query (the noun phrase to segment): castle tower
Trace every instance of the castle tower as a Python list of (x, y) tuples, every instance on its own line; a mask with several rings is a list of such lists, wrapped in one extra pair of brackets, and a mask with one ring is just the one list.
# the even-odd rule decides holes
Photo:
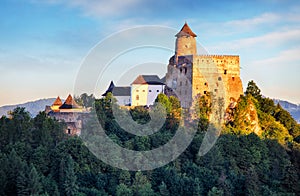
[(58, 96), (52, 105), (51, 107), (50, 105), (51, 109), (51, 110), (55, 111), (59, 111), (59, 108), (62, 104), (62, 102), (59, 96)]
[(208, 93), (213, 94), (218, 93), (218, 86), (224, 86), (224, 99), (225, 107), (227, 108), (231, 102), (238, 100), (243, 93), (242, 84), (240, 77), (240, 63), (238, 55), (198, 55), (196, 45), (196, 35), (189, 27), (186, 22), (181, 29), (176, 35), (175, 55), (170, 58), (166, 76), (166, 89), (172, 89), (167, 91), (170, 95), (175, 93), (179, 99), (183, 108), (191, 108), (194, 100), (198, 97)]
[(178, 60), (178, 56), (193, 55), (197, 55), (196, 41), (195, 37), (197, 37), (197, 36), (190, 28), (187, 23), (185, 23), (181, 30), (174, 36), (176, 36), (175, 53), (176, 61)]

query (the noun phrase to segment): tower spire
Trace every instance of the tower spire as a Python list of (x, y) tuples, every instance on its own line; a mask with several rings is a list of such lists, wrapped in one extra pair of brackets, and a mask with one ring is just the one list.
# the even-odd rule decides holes
[(197, 35), (193, 32), (185, 20), (185, 23), (181, 29), (176, 35), (176, 37), (187, 36), (197, 37)]
[(181, 56), (192, 55), (196, 55), (197, 53), (196, 41), (195, 37), (197, 36), (191, 29), (188, 25), (186, 21), (185, 23), (181, 29), (176, 35), (175, 52), (175, 62), (178, 63), (178, 57)]

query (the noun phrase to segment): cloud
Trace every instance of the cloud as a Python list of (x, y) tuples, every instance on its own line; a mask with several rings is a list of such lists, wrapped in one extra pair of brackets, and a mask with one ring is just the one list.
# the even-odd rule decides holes
[[(114, 16), (118, 16), (135, 8), (142, 2), (138, 0), (121, 0), (123, 1), (117, 0), (46, 0), (42, 2), (44, 3), (53, 4), (59, 4), (64, 5), (68, 7), (75, 8), (77, 8), (83, 11), (83, 13), (89, 16), (103, 17)], [(35, 0), (30, 1), (36, 3), (41, 3), (41, 1)]]
[(263, 13), (262, 15), (254, 17), (254, 18), (245, 19), (241, 20), (233, 20), (225, 23), (224, 25), (227, 26), (232, 26), (235, 28), (246, 28), (253, 27), (258, 25), (262, 25), (268, 23), (270, 23), (279, 22), (277, 21), (281, 19), (280, 15), (272, 13)]
[(236, 40), (232, 40), (228, 42), (218, 43), (218, 45), (213, 46), (209, 47), (209, 50), (213, 51), (215, 50), (220, 51), (224, 51), (233, 50), (237, 51), (253, 47), (257, 47), (259, 48), (281, 46), (284, 44), (291, 43), (300, 43), (300, 29), (290, 29), (292, 30), (278, 31), (270, 32), (262, 35), (250, 37), (248, 38), (243, 38)]
[(261, 65), (272, 66), (273, 68), (276, 66), (286, 66), (287, 64), (291, 64), (297, 62), (297, 63), (300, 62), (300, 55), (299, 57), (300, 52), (300, 48), (292, 48), (294, 49), (289, 49), (282, 51), (276, 56), (269, 58), (261, 60), (255, 61), (252, 64), (252, 65), (257, 66), (263, 66)]

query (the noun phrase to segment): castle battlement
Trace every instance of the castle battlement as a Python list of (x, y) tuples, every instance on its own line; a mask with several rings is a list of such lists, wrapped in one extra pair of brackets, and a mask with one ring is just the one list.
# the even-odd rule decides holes
[(237, 58), (235, 57), (239, 58), (239, 55), (222, 55), (210, 54), (204, 55), (206, 54), (202, 55), (197, 55), (195, 56), (204, 57), (211, 57), (226, 58)]
[[(217, 92), (219, 84), (222, 83), (224, 87), (225, 93), (224, 99), (226, 108), (232, 100), (237, 100), (243, 92), (242, 86), (242, 82), (240, 78), (240, 59), (239, 55), (218, 55), (216, 54), (198, 55), (196, 45), (196, 35), (189, 27), (186, 22), (178, 34), (176, 34), (175, 53), (169, 60), (168, 71), (166, 75), (166, 85), (174, 90), (180, 101), (183, 108), (191, 108), (194, 98), (200, 95), (204, 95), (209, 92), (212, 93)], [(207, 81), (207, 76), (209, 76), (210, 81)]]

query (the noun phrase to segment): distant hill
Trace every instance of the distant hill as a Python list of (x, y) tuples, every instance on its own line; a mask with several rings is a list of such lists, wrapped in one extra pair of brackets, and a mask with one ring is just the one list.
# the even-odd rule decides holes
[(49, 98), (45, 99), (42, 99), (34, 101), (28, 102), (21, 104), (13, 105), (9, 105), (0, 107), (0, 117), (4, 115), (7, 115), (7, 112), (12, 110), (17, 107), (25, 107), (27, 111), (31, 114), (32, 117), (35, 117), (39, 112), (44, 110), (46, 105), (52, 105), (52, 104), (55, 100), (55, 98)]
[[(39, 112), (44, 110), (46, 105), (52, 105), (52, 104), (55, 100), (55, 98), (49, 98), (45, 99), (42, 99), (34, 101), (28, 102), (21, 104), (13, 105), (9, 105), (0, 107), (0, 117), (3, 115), (7, 115), (7, 112), (12, 110), (17, 107), (25, 107), (27, 111), (31, 114), (32, 117), (35, 117)], [(274, 99), (275, 104), (279, 103), (282, 107), (290, 113), (299, 124), (300, 122), (300, 105), (294, 104), (287, 101), (276, 99)]]
[(277, 105), (278, 102), (283, 108), (289, 112), (298, 123), (300, 123), (300, 105), (294, 104), (287, 101), (280, 100), (276, 99), (274, 99), (274, 101)]

